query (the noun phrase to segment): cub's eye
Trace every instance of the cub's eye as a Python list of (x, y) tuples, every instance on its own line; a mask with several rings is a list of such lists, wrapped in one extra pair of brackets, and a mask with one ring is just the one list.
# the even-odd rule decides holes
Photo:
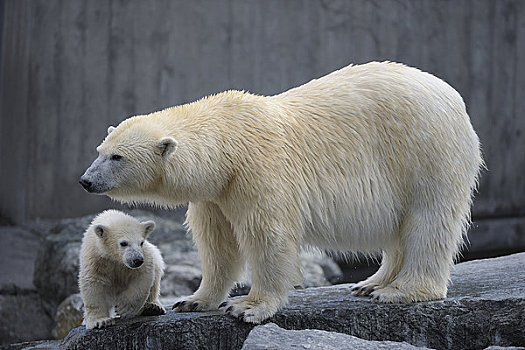
[(120, 242), (120, 246), (123, 247), (129, 246), (127, 245), (129, 244), (125, 241), (121, 241), (123, 242)]
[(143, 246), (144, 242), (143, 240), (140, 244), (140, 246)]
[(120, 161), (122, 158), (122, 156), (118, 154), (115, 154), (111, 155), (110, 159), (113, 161)]

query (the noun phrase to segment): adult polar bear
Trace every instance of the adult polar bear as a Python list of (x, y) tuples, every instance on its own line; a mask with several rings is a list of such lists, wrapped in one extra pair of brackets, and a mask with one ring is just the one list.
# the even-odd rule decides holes
[[(168, 207), (189, 202), (187, 220), (202, 259), (203, 278), (198, 291), (174, 305), (176, 311), (210, 310), (219, 308), (248, 322), (258, 323), (273, 315), (286, 302), (288, 290), (301, 282), (298, 252), (301, 244), (344, 252), (383, 253), (380, 270), (353, 289), (355, 295), (369, 295), (381, 302), (410, 302), (440, 299), (446, 296), (449, 268), (462, 243), (469, 220), (471, 200), (482, 161), (478, 138), (473, 129), (461, 97), (452, 87), (434, 76), (400, 64), (371, 62), (367, 64), (347, 67), (275, 96), (259, 96), (237, 91), (230, 91), (207, 97), (192, 103), (125, 120), (116, 128), (110, 127), (106, 138), (98, 148), (99, 156), (79, 181), (90, 192), (105, 194), (121, 202), (134, 203), (142, 202)], [(252, 289), (245, 298), (224, 302), (233, 283), (241, 277), (246, 261), (252, 268)]]

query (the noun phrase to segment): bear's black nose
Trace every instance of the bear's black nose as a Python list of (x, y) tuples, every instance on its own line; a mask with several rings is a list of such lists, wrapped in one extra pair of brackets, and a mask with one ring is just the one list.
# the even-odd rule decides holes
[(84, 188), (85, 189), (89, 191), (93, 183), (85, 178), (81, 177), (79, 181), (79, 182)]
[(137, 258), (132, 261), (132, 267), (136, 268), (141, 266), (143, 263), (143, 259), (141, 258)]

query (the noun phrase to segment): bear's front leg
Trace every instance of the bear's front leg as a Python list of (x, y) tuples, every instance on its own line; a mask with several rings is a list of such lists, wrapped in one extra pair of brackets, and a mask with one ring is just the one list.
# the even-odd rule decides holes
[(296, 285), (302, 284), (302, 275), (300, 271), (299, 246), (293, 235), (282, 228), (277, 228), (259, 232), (242, 234), (241, 248), (249, 259), (249, 263), (252, 270), (252, 288), (246, 297), (223, 303), (220, 308), (235, 317), (241, 318), (246, 322), (258, 324), (274, 315), (280, 308), (284, 306), (287, 300), (288, 291)]
[(193, 235), (202, 263), (202, 280), (200, 286), (193, 295), (183, 298), (174, 304), (173, 309), (178, 312), (216, 310), (221, 302), (225, 300), (234, 283), (239, 280), (244, 269), (244, 261), (239, 251), (237, 242), (234, 236), (231, 225), (225, 217), (218, 206), (212, 203), (204, 202), (191, 202), (188, 208), (186, 221)]

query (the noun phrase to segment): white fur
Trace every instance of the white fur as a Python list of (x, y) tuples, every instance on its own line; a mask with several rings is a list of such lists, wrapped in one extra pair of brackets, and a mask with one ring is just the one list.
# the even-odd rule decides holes
[[(158, 313), (163, 313), (164, 310), (159, 300), (160, 281), (164, 270), (164, 262), (158, 249), (153, 245), (145, 240), (154, 228), (154, 223), (150, 221), (141, 223), (132, 217), (116, 210), (108, 210), (97, 216), (85, 233), (81, 247), (80, 262), (79, 285), (85, 309), (84, 320), (87, 329), (98, 328), (113, 324), (115, 313), (121, 317), (130, 317), (138, 315), (146, 309), (153, 309)], [(139, 268), (130, 268), (128, 257), (136, 257), (142, 254), (144, 263)], [(119, 245), (124, 241), (128, 244), (125, 248)]]
[[(143, 202), (170, 207), (189, 201), (187, 221), (202, 258), (204, 279), (195, 294), (176, 304), (175, 309), (180, 311), (215, 309), (226, 297), (233, 283), (240, 278), (246, 262), (251, 265), (253, 285), (248, 296), (225, 306), (229, 313), (257, 323), (273, 315), (286, 301), (288, 289), (301, 282), (298, 254), (300, 244), (342, 252), (383, 253), (382, 266), (378, 272), (358, 285), (354, 293), (372, 296), (380, 302), (412, 302), (445, 298), (450, 266), (460, 247), (469, 221), (471, 198), (482, 162), (478, 138), (472, 127), (462, 99), (452, 87), (434, 76), (400, 64), (373, 62), (365, 65), (349, 66), (276, 96), (263, 97), (237, 91), (230, 91), (145, 116), (133, 117), (121, 123), (98, 148), (101, 159), (118, 151), (129, 163), (112, 169), (113, 175), (99, 184), (100, 188), (111, 187), (105, 194), (124, 202)], [(176, 140), (173, 153), (165, 154), (157, 149), (158, 142), (167, 137)]]

